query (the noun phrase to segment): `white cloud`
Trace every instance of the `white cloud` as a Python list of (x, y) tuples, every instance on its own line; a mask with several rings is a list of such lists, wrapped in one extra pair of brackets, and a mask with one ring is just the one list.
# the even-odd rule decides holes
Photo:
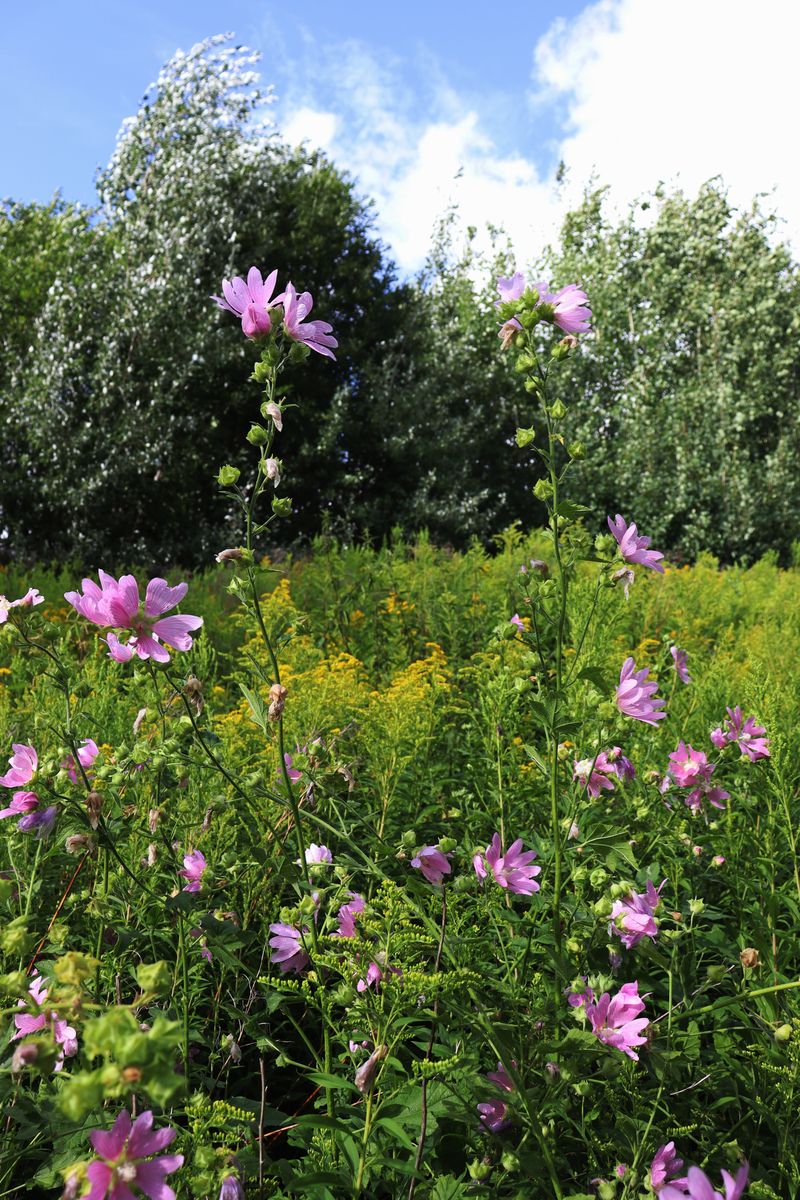
[(306, 139), (352, 173), (364, 195), (375, 200), (378, 227), (404, 271), (413, 271), (423, 263), (437, 219), (455, 202), (464, 225), (502, 225), (512, 239), (520, 264), (535, 258), (551, 238), (564, 211), (593, 177), (607, 185), (620, 207), (663, 182), (693, 192), (712, 175), (722, 175), (736, 204), (747, 207), (757, 193), (775, 192), (767, 201), (785, 220), (785, 234), (800, 245), (800, 167), (792, 150), (796, 47), (800, 42), (800, 5), (783, 0), (677, 0), (597, 0), (571, 21), (557, 20), (533, 50), (533, 78), (508, 82), (513, 111), (523, 114), (515, 133), (528, 152), (538, 131), (544, 129), (550, 159), (568, 166), (568, 187), (560, 187), (529, 156), (501, 148), (486, 126), (490, 109), (461, 97), (428, 54), (414, 63), (377, 59), (358, 41), (322, 47), (309, 35), (308, 62), (296, 68), (283, 99), (283, 132), (293, 143)]
[(797, 245), (800, 240), (800, 167), (791, 147), (794, 140), (792, 115), (796, 107), (796, 52), (800, 39), (800, 5), (787, 0), (681, 0), (600, 0), (571, 22), (557, 21), (535, 49), (535, 99), (563, 104), (565, 134), (559, 150), (574, 180), (584, 183), (593, 172), (624, 202), (662, 182), (693, 192), (707, 179), (721, 174), (738, 206), (748, 207), (756, 193), (775, 192), (765, 203), (783, 218), (785, 234)]

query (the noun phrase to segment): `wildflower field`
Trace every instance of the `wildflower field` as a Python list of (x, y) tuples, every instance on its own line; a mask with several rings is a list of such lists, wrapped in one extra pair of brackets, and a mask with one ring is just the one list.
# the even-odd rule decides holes
[(218, 477), (244, 535), (206, 572), (163, 580), (147, 565), (81, 578), (72, 569), (5, 569), (0, 578), (0, 745), (4, 759), (0, 878), (3, 1023), (0, 1196), (240, 1200), (244, 1197), (506, 1198), (793, 1197), (800, 1193), (797, 1102), (800, 1066), (800, 869), (796, 849), (800, 691), (800, 575), (765, 559), (748, 568), (670, 565), (626, 514), (590, 529), (568, 475), (583, 448), (570, 440), (568, 407), (548, 397), (548, 375), (576, 353), (592, 314), (574, 284), (553, 293), (516, 275), (499, 281), (500, 351), (513, 356), (530, 416), (516, 444), (535, 448), (547, 470), (535, 487), (550, 516), (547, 529), (526, 535), (513, 526), (486, 549), (456, 553), (421, 539), (373, 548), (318, 539), (308, 555), (266, 557), (292, 504), (281, 492), (280, 433), (296, 415), (280, 384), (311, 352), (333, 358), (337, 340), (326, 321), (308, 321), (312, 298), (255, 271), (226, 283), (219, 305), (240, 320), (254, 357), (253, 480), (226, 464)]

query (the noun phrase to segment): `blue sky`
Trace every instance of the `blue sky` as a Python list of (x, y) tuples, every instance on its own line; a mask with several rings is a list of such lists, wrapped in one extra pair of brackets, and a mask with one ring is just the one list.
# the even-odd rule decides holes
[[(227, 29), (262, 54), (261, 75), (279, 94), (272, 114), (291, 141), (307, 140), (327, 151), (376, 202), (379, 228), (404, 268), (420, 264), (437, 215), (456, 200), (466, 221), (503, 223), (525, 258), (540, 249), (568, 203), (593, 176), (611, 187), (611, 196), (622, 205), (663, 180), (692, 190), (712, 174), (723, 173), (737, 202), (747, 204), (756, 192), (768, 192), (790, 238), (800, 235), (800, 177), (780, 120), (767, 120), (755, 97), (769, 97), (771, 114), (795, 109), (793, 48), (800, 42), (800, 6), (779, 0), (683, 0), (536, 0), (525, 5), (408, 0), (404, 5), (307, 0), (300, 6), (250, 0), (104, 3), (29, 0), (4, 11), (0, 64), (0, 196), (46, 202), (58, 188), (66, 198), (92, 203), (94, 170), (109, 159), (121, 121), (135, 112), (144, 90), (172, 52)], [(568, 164), (568, 187), (557, 187), (553, 173), (561, 158)]]

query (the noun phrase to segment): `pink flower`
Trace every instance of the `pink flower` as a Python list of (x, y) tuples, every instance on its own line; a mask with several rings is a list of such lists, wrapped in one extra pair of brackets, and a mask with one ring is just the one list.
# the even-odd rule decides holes
[(618, 993), (612, 998), (610, 993), (605, 993), (596, 1001), (592, 1000), (585, 1003), (585, 1009), (595, 1036), (604, 1043), (623, 1052), (634, 1061), (638, 1061), (638, 1055), (633, 1048), (647, 1042), (641, 1032), (649, 1025), (649, 1019), (637, 1015), (644, 1010), (644, 1002), (638, 995), (638, 982), (623, 984)]
[(723, 809), (727, 806), (723, 803), (730, 798), (729, 794), (720, 787), (712, 785), (707, 780), (703, 780), (700, 785), (688, 794), (685, 798), (685, 804), (695, 812), (700, 810), (704, 800), (708, 801), (711, 805), (719, 809)]
[[(84, 739), (77, 751), (77, 760), (86, 772), (93, 764), (99, 753), (99, 749), (95, 741), (91, 739)], [(61, 764), (62, 769), (67, 769), (70, 781), (76, 785), (79, 781), (75, 761), (70, 754)]]
[(284, 328), (289, 337), (308, 346), (319, 354), (335, 359), (332, 349), (338, 347), (338, 341), (332, 336), (332, 326), (325, 321), (304, 321), (314, 305), (310, 293), (304, 292), (299, 295), (290, 281), (283, 296), (284, 314)]
[(709, 778), (714, 769), (714, 764), (708, 763), (705, 752), (695, 749), (681, 740), (676, 750), (669, 755), (670, 764), (668, 771), (679, 787), (692, 787), (701, 780)]
[(652, 1189), (657, 1192), (668, 1182), (673, 1182), (677, 1188), (684, 1187), (689, 1183), (686, 1177), (677, 1178), (678, 1174), (683, 1166), (683, 1160), (677, 1157), (674, 1142), (671, 1141), (658, 1149), (652, 1161), (650, 1169), (650, 1181)]
[(731, 744), (737, 744), (741, 752), (753, 761), (770, 756), (769, 745), (769, 739), (765, 737), (766, 732), (765, 728), (757, 724), (754, 716), (744, 719), (741, 708), (737, 705), (734, 709), (727, 708), (728, 717), (725, 723), (727, 727), (725, 735), (727, 741)]
[(269, 926), (269, 930), (274, 936), (269, 939), (269, 944), (272, 948), (271, 961), (278, 966), (281, 972), (285, 973), (291, 971), (300, 972), (311, 962), (303, 946), (303, 934), (308, 933), (307, 929), (300, 930), (293, 926), (278, 922)]
[(687, 685), (691, 683), (692, 679), (688, 671), (687, 660), (688, 656), (686, 651), (682, 650), (675, 646), (670, 647), (670, 653), (673, 659), (674, 668), (680, 680)]
[(305, 850), (305, 860), (308, 865), (313, 865), (332, 864), (333, 858), (330, 849), (322, 845), (311, 843), (309, 847)]
[(617, 776), (624, 781), (630, 781), (636, 779), (636, 771), (633, 764), (622, 752), (620, 747), (616, 746), (610, 749), (607, 753), (608, 760), (612, 763)]
[[(16, 1040), (48, 1029), (52, 1031), (55, 1043), (59, 1050), (54, 1068), (56, 1072), (61, 1070), (65, 1057), (73, 1057), (77, 1052), (78, 1046), (76, 1030), (68, 1025), (67, 1021), (60, 1018), (54, 1009), (33, 1015), (26, 1013), (15, 1015), (14, 1020), (16, 1031), (9, 1040)], [(37, 1008), (45, 1008), (48, 996), (48, 990), (45, 986), (45, 979), (36, 971), (29, 989), (29, 994)], [(19, 1001), (20, 1007), (25, 1007), (25, 1001)]]
[(130, 1200), (134, 1195), (130, 1185), (135, 1184), (138, 1190), (151, 1200), (175, 1200), (175, 1191), (165, 1183), (166, 1176), (179, 1169), (184, 1161), (182, 1154), (155, 1156), (175, 1139), (176, 1131), (169, 1126), (153, 1132), (153, 1114), (149, 1110), (142, 1113), (132, 1122), (129, 1113), (123, 1108), (110, 1131), (96, 1130), (89, 1134), (91, 1145), (99, 1157), (88, 1166), (86, 1174), (91, 1187), (83, 1200)]
[(541, 867), (529, 865), (536, 856), (536, 851), (522, 851), (522, 839), (515, 840), (503, 855), (499, 833), (496, 832), (485, 852), (474, 855), (473, 866), (479, 879), (484, 880), (490, 871), (496, 884), (514, 894), (530, 895), (539, 890), (540, 886), (533, 878), (541, 872)]
[(36, 810), (39, 803), (38, 797), (35, 793), (28, 791), (17, 791), (13, 795), (9, 806), (0, 811), (0, 819), (17, 816), (24, 816)]
[(712, 865), (716, 867), (721, 867), (726, 862), (725, 856), (719, 855), (715, 855), (712, 859)]
[(0, 779), (0, 786), (8, 788), (20, 788), (30, 783), (34, 776), (38, 767), (38, 755), (33, 746), (13, 743), (12, 748), (13, 754), (9, 760), (10, 768)]
[[(722, 1194), (716, 1191), (707, 1175), (699, 1167), (689, 1167), (687, 1180), (678, 1180), (664, 1184), (658, 1193), (661, 1200), (723, 1200)], [(724, 1200), (738, 1200), (744, 1193), (748, 1181), (749, 1167), (746, 1163), (741, 1166), (734, 1179), (725, 1169), (721, 1171), (725, 1192)]]
[[(291, 783), (297, 783), (302, 777), (302, 771), (293, 767), (293, 756), (286, 752), (283, 757), (287, 771), (286, 772)], [(279, 772), (277, 779), (278, 783), (285, 783), (284, 779), (283, 772)]]
[[(500, 1099), (495, 1099), (477, 1104), (481, 1122), (492, 1132), (498, 1132), (508, 1126), (507, 1114), (508, 1110), (506, 1103)], [(497, 1071), (486, 1073), (487, 1080), (508, 1093), (514, 1091), (514, 1084), (502, 1062), (498, 1062)]]
[(351, 938), (356, 937), (356, 918), (365, 910), (365, 902), (362, 896), (354, 892), (350, 892), (350, 901), (342, 906), (337, 914), (338, 928), (332, 936)]
[(281, 300), (280, 296), (272, 299), (277, 280), (277, 270), (272, 271), (264, 281), (259, 269), (254, 266), (249, 270), (246, 282), (241, 276), (222, 281), (223, 297), (211, 296), (221, 309), (228, 311), (241, 319), (242, 329), (246, 336), (252, 338), (270, 333), (271, 327), (270, 309), (276, 306)]
[(444, 876), (451, 873), (451, 868), (448, 855), (444, 854), (434, 846), (424, 846), (411, 861), (411, 867), (421, 870), (425, 879), (432, 884), (438, 885), (443, 882)]
[(521, 298), (525, 290), (525, 275), (521, 272), (517, 271), (511, 277), (499, 277), (497, 281), (497, 288), (500, 298), (498, 304), (515, 301)]
[(667, 703), (662, 699), (655, 696), (658, 686), (657, 680), (648, 681), (649, 668), (644, 668), (637, 671), (633, 657), (628, 657), (623, 664), (620, 675), (620, 682), (616, 692), (616, 702), (621, 714), (654, 726), (668, 714), (659, 710)]
[(241, 1183), (237, 1177), (232, 1175), (227, 1175), (222, 1182), (218, 1200), (245, 1200), (245, 1193)]
[(579, 782), (580, 786), (586, 789), (589, 797), (594, 798), (598, 797), (603, 790), (613, 791), (615, 786), (611, 776), (619, 776), (614, 764), (609, 762), (607, 753), (602, 751), (594, 758), (574, 761), (573, 780)]
[(588, 298), (585, 292), (579, 288), (577, 284), (569, 284), (562, 288), (551, 297), (541, 297), (544, 302), (552, 304), (554, 308), (554, 322), (567, 334), (583, 333), (589, 330), (592, 313), (588, 303)]
[(373, 986), (377, 986), (381, 981), (383, 977), (383, 973), (377, 963), (371, 961), (366, 974), (366, 978), (359, 979), (356, 986), (356, 990), (361, 993)]
[(663, 882), (657, 890), (650, 880), (645, 892), (640, 894), (635, 892), (630, 893), (624, 900), (616, 900), (612, 906), (609, 932), (619, 937), (626, 949), (632, 949), (646, 936), (654, 940), (658, 933), (658, 926), (654, 914), (660, 903), (660, 891), (664, 884)]
[(611, 517), (607, 517), (608, 525), (618, 544), (620, 554), (624, 561), (650, 568), (660, 573), (664, 573), (664, 568), (659, 561), (664, 557), (661, 552), (649, 550), (651, 538), (638, 535), (637, 527), (635, 523), (628, 525), (621, 515), (617, 514), (613, 522)]
[(0, 595), (0, 625), (7, 623), (9, 612), (12, 608), (23, 607), (30, 607), (38, 605), (44, 602), (44, 597), (40, 595), (37, 589), (30, 588), (23, 597), (14, 601), (8, 601), (4, 595)]
[(170, 657), (162, 642), (181, 652), (192, 647), (191, 632), (203, 626), (202, 618), (190, 615), (161, 616), (182, 601), (189, 587), (185, 582), (171, 588), (162, 578), (153, 578), (147, 585), (145, 603), (141, 606), (138, 583), (132, 575), (121, 576), (119, 582), (103, 571), (99, 571), (100, 587), (91, 579), (83, 579), (82, 592), (67, 592), (65, 597), (78, 613), (100, 627), (129, 630), (132, 634), (127, 644), (122, 644), (113, 632), (106, 637), (110, 657), (119, 662), (129, 661), (135, 652), (140, 659), (153, 659), (160, 662), (168, 662)]
[(38, 829), (37, 838), (40, 839), (46, 836), (52, 831), (57, 815), (57, 808), (54, 804), (43, 810), (37, 810), (26, 813), (17, 824), (17, 828), (24, 832)]
[(518, 331), (522, 329), (520, 322), (514, 317), (505, 322), (500, 328), (498, 332), (498, 336), (501, 340), (501, 346), (502, 350), (506, 351), (515, 337)]
[(523, 621), (519, 614), (515, 613), (510, 619), (509, 623), (517, 627), (520, 631), (525, 632), (525, 626)]
[(207, 868), (207, 862), (202, 852), (198, 850), (192, 850), (183, 858), (184, 868), (178, 874), (189, 881), (182, 890), (186, 892), (200, 892), (202, 876)]

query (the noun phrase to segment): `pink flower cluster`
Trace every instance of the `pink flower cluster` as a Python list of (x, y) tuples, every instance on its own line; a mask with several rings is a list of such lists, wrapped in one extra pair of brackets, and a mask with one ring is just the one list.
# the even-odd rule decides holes
[(111, 1130), (93, 1130), (88, 1137), (98, 1157), (86, 1168), (86, 1177), (91, 1186), (89, 1191), (84, 1194), (83, 1200), (133, 1200), (132, 1184), (151, 1200), (175, 1200), (176, 1192), (165, 1183), (166, 1177), (182, 1167), (184, 1159), (182, 1154), (164, 1155), (159, 1154), (176, 1138), (176, 1130), (170, 1127), (153, 1130), (153, 1114), (149, 1110), (141, 1113), (133, 1122), (127, 1110), (121, 1110)]
[(685, 798), (685, 804), (695, 812), (700, 811), (704, 799), (718, 809), (725, 809), (724, 801), (730, 798), (729, 794), (720, 787), (713, 785), (710, 781), (716, 765), (708, 762), (706, 752), (694, 748), (681, 739), (676, 750), (669, 755), (670, 762), (668, 774), (680, 788), (690, 789)]
[[(45, 1010), (36, 1014), (22, 1013), (13, 1017), (17, 1033), (12, 1035), (12, 1042), (47, 1029), (51, 1029), (58, 1051), (58, 1055), (54, 1070), (61, 1071), (65, 1057), (73, 1057), (77, 1053), (78, 1045), (76, 1030), (68, 1025), (67, 1021), (59, 1017), (55, 1010), (46, 1010), (48, 991), (44, 979), (37, 971), (29, 988), (29, 994), (36, 1007)], [(25, 1007), (25, 1002), (20, 1000), (20, 1007)]]
[(769, 744), (765, 728), (757, 724), (754, 717), (745, 718), (739, 705), (734, 708), (727, 707), (727, 718), (721, 727), (713, 730), (710, 736), (712, 743), (720, 750), (728, 744), (736, 744), (742, 753), (752, 761), (770, 757)]
[(621, 714), (654, 726), (668, 714), (662, 710), (666, 702), (655, 695), (658, 687), (658, 681), (648, 679), (649, 668), (637, 670), (633, 657), (628, 657), (622, 666), (619, 685), (616, 691), (616, 702)]
[(639, 1016), (645, 1006), (638, 994), (638, 982), (623, 984), (618, 993), (612, 997), (610, 993), (605, 993), (596, 1001), (592, 989), (588, 988), (583, 992), (571, 994), (568, 998), (571, 1007), (583, 1006), (595, 1036), (604, 1043), (623, 1052), (633, 1060), (638, 1061), (638, 1055), (633, 1048), (647, 1042), (642, 1032), (649, 1024), (649, 1018)]
[[(724, 1197), (714, 1187), (708, 1176), (698, 1167), (690, 1167), (686, 1177), (673, 1179), (654, 1188), (661, 1200), (738, 1200), (744, 1194), (748, 1181), (749, 1167), (746, 1162), (739, 1169), (735, 1177), (725, 1170), (721, 1171), (724, 1190)], [(682, 1164), (681, 1160), (676, 1160), (675, 1165), (678, 1169)]]
[(87, 578), (82, 581), (82, 592), (67, 592), (65, 598), (79, 614), (102, 628), (129, 631), (131, 635), (127, 643), (122, 643), (114, 632), (109, 632), (106, 638), (110, 657), (119, 662), (128, 662), (135, 654), (141, 659), (168, 663), (170, 656), (163, 643), (177, 650), (189, 650), (192, 645), (191, 633), (203, 625), (202, 617), (190, 615), (162, 616), (184, 598), (189, 586), (183, 582), (172, 588), (162, 578), (153, 578), (147, 585), (144, 606), (140, 602), (139, 586), (134, 576), (126, 575), (117, 580), (101, 570), (99, 574), (100, 585)]
[(44, 597), (39, 594), (38, 589), (30, 588), (24, 596), (14, 601), (9, 601), (4, 595), (0, 595), (0, 625), (7, 623), (10, 610), (15, 608), (30, 607), (36, 606), (44, 602)]
[(0, 819), (11, 817), (20, 817), (16, 827), (25, 833), (37, 829), (37, 837), (42, 837), (51, 831), (58, 811), (55, 805), (41, 809), (39, 798), (34, 791), (27, 790), (27, 785), (31, 783), (38, 768), (38, 754), (32, 745), (13, 743), (12, 748), (13, 753), (9, 761), (10, 768), (0, 779), (0, 786), (15, 790), (8, 806), (0, 810)]
[(259, 268), (252, 266), (246, 279), (238, 276), (222, 282), (223, 296), (211, 296), (220, 309), (230, 312), (240, 319), (245, 337), (256, 338), (268, 335), (273, 330), (273, 317), (282, 323), (283, 330), (289, 338), (308, 347), (321, 355), (335, 359), (333, 351), (338, 345), (330, 324), (321, 320), (306, 321), (313, 307), (313, 300), (309, 291), (298, 294), (291, 281), (287, 284), (285, 292), (275, 297), (278, 270), (273, 270), (264, 281)]
[(631, 892), (627, 897), (614, 901), (610, 916), (609, 932), (619, 937), (625, 949), (633, 949), (645, 936), (654, 940), (658, 932), (658, 925), (654, 915), (660, 903), (660, 892), (666, 881), (661, 884), (657, 890), (650, 880), (644, 893)]
[(616, 746), (607, 751), (601, 751), (592, 759), (576, 760), (574, 763), (573, 780), (586, 789), (589, 798), (597, 798), (603, 790), (613, 791), (615, 787), (614, 779), (631, 780), (635, 778), (635, 768), (628, 758), (623, 755), (620, 747)]
[[(551, 320), (567, 334), (583, 333), (589, 330), (592, 313), (589, 307), (587, 294), (575, 284), (568, 284), (556, 292), (550, 292), (544, 282), (532, 282), (529, 287), (539, 293), (539, 305), (550, 305), (553, 311)], [(526, 281), (523, 273), (518, 271), (509, 277), (498, 277), (497, 288), (501, 304), (520, 300), (526, 290)], [(512, 318), (517, 328), (521, 328), (516, 318)]]
[[(498, 1098), (477, 1104), (477, 1108), (481, 1121), (489, 1131), (496, 1133), (507, 1127), (510, 1123), (507, 1118), (508, 1108), (504, 1100)], [(486, 1079), (506, 1093), (514, 1092), (514, 1084), (502, 1062), (498, 1062), (496, 1071), (487, 1073)], [(511, 1066), (517, 1066), (513, 1062)]]
[(522, 851), (522, 839), (515, 840), (503, 854), (499, 833), (495, 832), (491, 841), (484, 852), (475, 854), (473, 858), (473, 866), (476, 874), (482, 882), (490, 875), (498, 886), (513, 894), (530, 895), (540, 890), (540, 885), (534, 880), (541, 871), (541, 867), (530, 865), (536, 856), (536, 851)]
[(178, 873), (188, 881), (182, 890), (191, 893), (200, 892), (202, 885), (202, 877), (207, 868), (207, 862), (202, 852), (198, 850), (192, 850), (183, 857), (184, 869)]

